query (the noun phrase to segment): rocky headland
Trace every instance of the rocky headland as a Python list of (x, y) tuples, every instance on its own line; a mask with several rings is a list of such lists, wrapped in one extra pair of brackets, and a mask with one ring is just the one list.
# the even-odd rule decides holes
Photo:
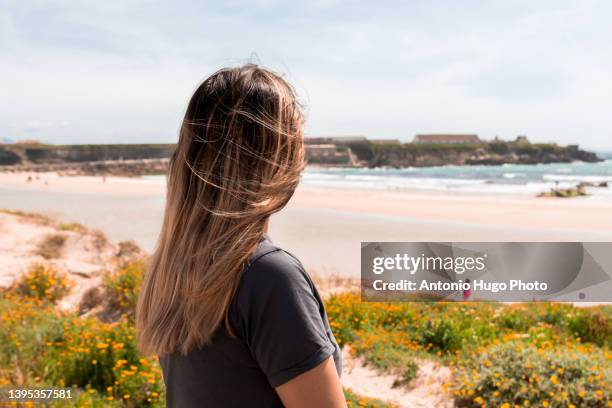
[[(584, 162), (601, 162), (595, 153), (583, 150), (576, 145), (562, 146), (552, 143), (547, 144), (499, 140), (475, 143), (411, 143), (371, 141), (363, 137), (341, 138), (328, 138), (306, 139), (306, 159), (310, 165), (342, 167), (422, 167), (446, 165), (486, 165)], [(57, 172), (66, 175), (89, 175), (134, 176), (165, 173), (171, 156), (175, 148), (174, 144), (88, 145), (0, 144), (0, 171), (19, 172)]]

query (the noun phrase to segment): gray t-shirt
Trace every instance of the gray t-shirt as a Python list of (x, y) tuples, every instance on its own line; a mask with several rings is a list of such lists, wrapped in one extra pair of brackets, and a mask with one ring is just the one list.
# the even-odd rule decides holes
[(236, 294), (230, 308), (229, 319), (237, 337), (231, 337), (223, 327), (219, 329), (210, 344), (192, 351), (185, 356), (172, 354), (160, 358), (166, 389), (167, 406), (172, 408), (211, 407), (279, 407), (283, 406), (274, 388), (315, 367), (332, 355), (339, 375), (341, 371), (341, 352), (331, 331), (322, 301), (312, 281), (299, 261), (289, 253), (273, 245), (265, 235), (243, 274)]

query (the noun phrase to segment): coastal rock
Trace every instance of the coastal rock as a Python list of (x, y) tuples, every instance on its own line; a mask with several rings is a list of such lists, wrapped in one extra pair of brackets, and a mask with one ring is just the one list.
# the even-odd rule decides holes
[[(595, 153), (581, 150), (576, 145), (562, 146), (555, 144), (532, 144), (528, 142), (516, 142), (496, 141), (477, 143), (441, 144), (390, 142), (392, 143), (377, 143), (363, 137), (343, 139), (339, 138), (324, 138), (316, 144), (311, 141), (305, 145), (306, 157), (309, 164), (324, 166), (359, 167), (421, 167), (447, 165), (478, 165), (527, 164), (581, 161), (586, 162), (596, 162), (601, 161)], [(51, 171), (60, 172), (65, 175), (95, 175), (136, 176), (150, 174), (163, 174), (167, 172), (169, 161), (175, 146), (170, 144), (140, 145), (68, 145), (64, 146), (44, 145), (22, 145), (15, 144), (0, 146), (0, 171), (34, 171), (38, 172)]]
[(575, 187), (571, 188), (554, 188), (549, 191), (543, 192), (537, 195), (537, 197), (552, 197), (567, 198), (583, 196), (589, 195), (585, 188), (579, 184)]
[(593, 187), (597, 187), (604, 188), (608, 187), (608, 182), (604, 181), (602, 182), (597, 183), (589, 182), (580, 182), (577, 186), (578, 188)]

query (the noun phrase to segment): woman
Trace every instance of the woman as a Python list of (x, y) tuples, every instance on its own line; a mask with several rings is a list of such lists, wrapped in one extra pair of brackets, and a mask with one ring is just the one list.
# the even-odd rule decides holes
[(339, 379), (341, 368), (340, 350), (330, 329), (322, 302), (313, 283), (298, 260), (272, 243), (266, 234), (269, 217), (284, 207), (293, 194), (304, 166), (303, 119), (294, 91), (284, 79), (268, 70), (250, 64), (240, 68), (222, 69), (203, 82), (190, 100), (169, 169), (167, 200), (162, 230), (144, 282), (137, 309), (137, 326), (140, 348), (145, 353), (159, 355), (165, 381), (167, 405), (171, 407), (346, 407)]

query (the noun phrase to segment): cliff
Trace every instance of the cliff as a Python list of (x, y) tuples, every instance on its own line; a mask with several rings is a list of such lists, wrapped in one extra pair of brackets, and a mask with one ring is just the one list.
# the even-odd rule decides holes
[[(466, 144), (389, 143), (371, 142), (364, 138), (328, 138), (319, 143), (306, 142), (306, 157), (309, 164), (326, 166), (369, 167), (419, 167), (445, 165), (495, 165), (508, 163), (527, 164), (581, 161), (588, 162), (596, 162), (600, 160), (595, 153), (582, 150), (575, 145), (561, 146), (554, 144), (534, 144), (522, 142), (493, 141), (488, 143)], [(8, 144), (0, 146), (0, 165), (4, 170), (59, 171), (75, 174), (106, 174), (125, 175), (156, 174), (165, 172), (170, 157), (175, 148), (175, 144), (134, 144), (98, 145), (46, 145)]]
[(10, 145), (0, 145), (0, 165), (48, 165), (64, 163), (74, 163), (121, 160), (157, 159), (169, 158), (174, 149), (175, 144), (124, 144), (74, 145), (12, 144)]
[(412, 143), (402, 144), (371, 144), (373, 154), (371, 159), (366, 162), (369, 167), (387, 166), (394, 167), (419, 167), (445, 165), (496, 165), (509, 163), (514, 164), (529, 164), (579, 161), (590, 162), (596, 162), (601, 161), (595, 153), (581, 150), (576, 146), (561, 146), (554, 144), (536, 144), (499, 141), (495, 142), (475, 144), (416, 144)]

